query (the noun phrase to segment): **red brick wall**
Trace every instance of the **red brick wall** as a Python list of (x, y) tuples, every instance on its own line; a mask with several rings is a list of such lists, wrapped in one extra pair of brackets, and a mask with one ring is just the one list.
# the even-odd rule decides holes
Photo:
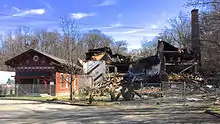
[[(70, 75), (62, 73), (56, 72), (56, 96), (66, 96), (70, 94), (70, 84), (69, 86), (70, 80)], [(73, 90), (73, 92), (77, 93), (78, 91), (78, 79), (77, 79), (76, 80), (75, 87), (76, 91), (74, 91), (74, 80), (73, 82), (73, 86), (72, 84)], [(76, 78), (78, 77), (74, 75), (73, 74), (73, 78), (76, 77)], [(63, 84), (60, 82), (62, 82), (61, 79), (63, 79)], [(66, 78), (68, 78), (68, 81), (66, 81)], [(63, 78), (60, 77), (63, 75)], [(68, 85), (68, 87), (65, 86)]]

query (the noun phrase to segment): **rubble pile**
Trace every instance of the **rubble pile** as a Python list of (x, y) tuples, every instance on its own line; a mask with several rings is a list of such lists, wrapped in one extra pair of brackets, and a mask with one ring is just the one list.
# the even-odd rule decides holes
[(185, 81), (190, 80), (194, 82), (203, 83), (205, 83), (205, 79), (204, 79), (199, 75), (185, 74), (179, 74), (173, 73), (168, 75), (168, 80), (174, 82), (179, 82), (183, 81), (181, 82)]
[(210, 85), (210, 83), (206, 80), (208, 79), (205, 79), (201, 76), (200, 75), (184, 74), (177, 74), (173, 73), (168, 76), (169, 80), (169, 82), (173, 84), (177, 83), (182, 82), (182, 85), (184, 81), (185, 82), (185, 86), (186, 90), (185, 92), (190, 94), (195, 93), (214, 93), (215, 91), (215, 85)]
[(150, 87), (146, 87), (142, 89), (138, 90), (139, 93), (143, 95), (150, 93), (159, 93), (161, 90), (161, 88), (152, 86)]
[[(155, 56), (143, 57), (137, 57), (137, 58), (130, 56), (125, 56), (118, 54), (113, 54), (109, 47), (105, 47), (103, 48), (93, 49), (89, 50), (86, 54), (86, 61), (104, 61), (106, 64), (106, 68), (108, 68), (105, 75), (104, 81), (96, 83), (94, 87), (90, 90), (94, 93), (92, 94), (101, 95), (105, 95), (106, 92), (110, 94), (113, 101), (118, 99), (121, 94), (125, 98), (130, 98), (134, 96), (134, 94), (141, 96), (141, 94), (161, 93), (161, 84), (163, 79), (160, 75), (161, 69), (161, 63), (160, 54), (158, 51)], [(165, 61), (164, 62), (166, 73), (166, 79), (167, 83), (176, 83), (184, 82), (186, 90), (192, 92), (196, 91), (203, 92), (209, 92), (210, 90), (207, 86), (207, 81), (201, 75), (197, 75), (193, 74), (195, 72), (193, 68), (195, 64), (194, 59), (194, 55), (193, 51), (190, 51), (186, 49), (180, 49), (175, 47), (164, 41), (163, 43), (164, 48), (163, 49)], [(152, 86), (151, 83), (158, 84)], [(170, 87), (169, 90), (173, 90)], [(182, 90), (181, 88), (178, 92)]]
[(88, 87), (84, 89), (86, 94), (83, 95), (89, 95), (89, 93), (92, 93), (94, 97), (95, 96), (101, 96), (108, 95), (105, 93), (111, 93), (112, 96), (114, 93), (114, 97), (115, 96), (120, 93), (120, 87), (121, 89), (120, 82), (121, 81), (123, 77), (121, 75), (117, 74), (111, 74), (107, 76), (106, 75), (105, 81), (96, 83), (95, 86), (88, 88)]
[[(132, 91), (133, 90), (135, 90), (140, 89), (141, 79), (143, 83), (152, 82), (150, 81), (156, 82), (160, 82), (159, 77), (160, 64), (160, 60), (157, 54), (153, 56), (145, 57), (137, 57), (125, 56), (117, 54), (113, 54), (110, 48), (106, 47), (102, 48), (90, 50), (86, 53), (86, 61), (105, 61), (106, 65), (107, 71), (105, 75), (104, 81), (100, 82), (96, 82), (95, 86), (89, 91), (93, 92), (93, 95), (100, 96), (105, 95), (105, 92), (110, 93), (112, 101), (113, 100), (117, 100), (120, 95), (121, 95), (121, 91), (122, 87), (125, 87), (127, 81), (128, 85), (133, 85)], [(139, 73), (143, 73), (144, 75), (136, 77)], [(151, 89), (144, 89), (148, 92), (151, 92), (152, 87)]]
[(220, 98), (216, 98), (218, 99), (214, 102), (214, 105), (220, 105)]

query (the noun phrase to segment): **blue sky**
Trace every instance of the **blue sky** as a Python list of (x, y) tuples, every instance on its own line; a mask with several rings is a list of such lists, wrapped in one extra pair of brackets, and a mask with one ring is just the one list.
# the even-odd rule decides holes
[[(141, 44), (142, 39), (150, 40), (157, 36), (163, 27), (168, 26), (167, 20), (173, 17), (178, 15), (179, 11), (190, 12), (190, 9), (182, 6), (186, 3), (186, 0), (0, 0), (0, 14), (4, 14), (8, 16), (0, 15), (0, 33), (4, 33), (5, 31), (13, 29), (19, 26), (27, 26), (33, 28), (54, 29), (58, 29), (59, 25), (60, 17), (70, 17), (76, 19), (76, 23), (79, 23), (80, 31), (86, 31), (92, 29), (99, 29), (104, 33), (112, 37), (116, 40), (126, 40), (129, 44), (129, 48), (139, 48)], [(35, 18), (52, 20), (53, 21), (31, 19), (25, 17), (31, 17)], [(92, 24), (90, 25), (81, 25), (81, 23)], [(137, 28), (128, 28), (130, 27), (139, 27)], [(126, 28), (118, 28), (120, 27), (128, 27)]]

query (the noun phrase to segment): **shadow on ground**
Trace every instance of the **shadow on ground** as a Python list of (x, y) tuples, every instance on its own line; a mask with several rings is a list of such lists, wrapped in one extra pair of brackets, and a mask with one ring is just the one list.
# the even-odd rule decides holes
[[(151, 106), (142, 104), (135, 107), (130, 107), (124, 108), (123, 106), (113, 107), (97, 107), (93, 106), (81, 107), (81, 109), (68, 109), (70, 110), (59, 108), (54, 108), (44, 111), (43, 110), (39, 111), (28, 110), (16, 116), (16, 111), (14, 111), (15, 116), (8, 117), (4, 117), (0, 118), (0, 119), (6, 123), (22, 122), (33, 123), (57, 123), (66, 122), (71, 123), (69, 122), (76, 123), (216, 123), (220, 122), (219, 118), (203, 113), (206, 107), (202, 106), (193, 107), (191, 106), (184, 106), (178, 105), (180, 106), (162, 105), (157, 105)], [(142, 108), (139, 107), (142, 106)], [(7, 112), (4, 113), (7, 114)]]

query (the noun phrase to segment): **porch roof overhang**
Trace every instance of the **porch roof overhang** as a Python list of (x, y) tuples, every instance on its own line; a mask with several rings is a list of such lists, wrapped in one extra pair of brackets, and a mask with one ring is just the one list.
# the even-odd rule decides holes
[(39, 78), (44, 78), (48, 76), (11, 76), (14, 77), (16, 79), (26, 79)]

